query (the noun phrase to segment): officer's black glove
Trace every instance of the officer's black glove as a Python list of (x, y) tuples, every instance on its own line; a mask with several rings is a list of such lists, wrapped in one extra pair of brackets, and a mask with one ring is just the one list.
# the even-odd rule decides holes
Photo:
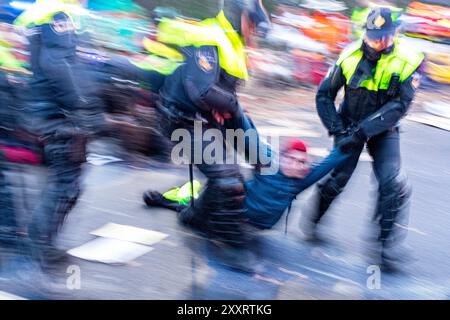
[(340, 145), (341, 141), (349, 136), (349, 131), (347, 130), (345, 130), (334, 134), (334, 142), (335, 146), (336, 146)]
[(363, 132), (358, 127), (358, 129), (351, 131), (346, 135), (344, 137), (340, 137), (338, 141), (336, 138), (336, 144), (339, 149), (344, 153), (349, 153), (358, 148), (362, 146), (367, 140), (367, 138)]

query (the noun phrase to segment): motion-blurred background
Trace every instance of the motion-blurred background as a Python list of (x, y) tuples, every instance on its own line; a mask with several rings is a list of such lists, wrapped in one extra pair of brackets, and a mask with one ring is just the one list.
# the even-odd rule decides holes
[[(168, 238), (155, 245), (155, 250), (121, 267), (77, 261), (83, 272), (82, 289), (77, 291), (57, 290), (51, 298), (149, 298), (154, 299), (219, 298), (254, 299), (347, 298), (449, 298), (450, 228), (448, 193), (450, 186), (450, 4), (448, 0), (397, 1), (263, 0), (272, 20), (273, 26), (267, 37), (253, 41), (247, 48), (250, 80), (239, 92), (242, 103), (263, 136), (300, 137), (308, 141), (313, 156), (320, 158), (327, 154), (332, 143), (318, 117), (315, 107), (316, 88), (345, 46), (362, 35), (364, 22), (372, 6), (388, 6), (398, 14), (402, 38), (425, 53), (424, 75), (412, 109), (404, 122), (402, 144), (402, 159), (414, 189), (408, 242), (418, 251), (419, 262), (411, 266), (410, 277), (386, 276), (380, 291), (366, 289), (367, 271), (358, 254), (363, 248), (364, 223), (374, 205), (370, 158), (365, 152), (348, 189), (330, 216), (334, 227), (325, 234), (334, 241), (332, 246), (319, 247), (300, 245), (278, 228), (264, 235), (266, 249), (262, 259), (264, 267), (259, 274), (252, 276), (239, 275), (222, 269), (209, 259), (200, 245), (177, 226), (175, 216), (163, 210), (150, 211), (143, 207), (142, 192), (151, 187), (163, 191), (187, 181), (187, 169), (154, 162), (159, 148), (152, 111), (154, 100), (151, 90), (133, 81), (124, 83), (127, 79), (108, 78), (101, 93), (107, 105), (105, 116), (111, 126), (109, 132), (89, 145), (87, 170), (84, 176), (85, 193), (69, 217), (61, 235), (61, 247), (71, 249), (92, 239), (91, 231), (109, 222), (145, 228), (164, 233)], [(171, 0), (89, 0), (83, 1), (84, 9), (79, 21), (81, 35), (87, 35), (78, 50), (88, 59), (99, 60), (111, 55), (144, 60), (148, 53), (142, 39), (155, 39), (156, 30), (155, 17), (165, 15), (199, 19), (208, 15), (209, 10), (215, 11), (216, 1), (198, 0), (183, 1)], [(5, 59), (14, 59), (14, 65), (29, 68), (27, 41), (12, 25), (15, 18), (34, 1), (18, 1), (0, 0), (0, 69)], [(38, 167), (17, 165), (9, 174), (24, 219), (38, 197), (41, 187)], [(49, 297), (38, 290), (18, 290), (15, 284), (0, 282), (0, 290), (29, 298)], [(28, 73), (2, 68), (19, 87), (29, 77)], [(293, 211), (295, 215), (305, 194), (294, 204)], [(60, 280), (64, 288), (66, 275), (62, 272)]]

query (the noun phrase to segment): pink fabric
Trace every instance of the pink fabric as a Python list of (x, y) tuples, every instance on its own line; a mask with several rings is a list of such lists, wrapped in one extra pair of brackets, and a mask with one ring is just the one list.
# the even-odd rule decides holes
[(35, 165), (41, 164), (42, 160), (40, 155), (28, 149), (21, 147), (0, 146), (0, 150), (4, 153), (8, 161), (10, 161), (16, 163)]

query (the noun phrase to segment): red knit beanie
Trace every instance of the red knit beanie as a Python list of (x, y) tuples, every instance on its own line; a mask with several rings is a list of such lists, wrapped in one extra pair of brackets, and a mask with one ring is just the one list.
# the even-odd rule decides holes
[(288, 152), (294, 150), (303, 152), (307, 152), (308, 146), (307, 148), (307, 144), (303, 141), (299, 139), (294, 138), (294, 139), (289, 140), (286, 144), (284, 148), (284, 152)]

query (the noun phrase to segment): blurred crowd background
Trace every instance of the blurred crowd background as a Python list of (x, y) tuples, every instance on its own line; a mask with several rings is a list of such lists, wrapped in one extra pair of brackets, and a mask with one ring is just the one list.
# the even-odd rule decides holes
[[(422, 85), (432, 87), (450, 84), (450, 13), (449, 2), (444, 0), (434, 0), (412, 1), (407, 0), (385, 1), (348, 0), (344, 1), (324, 0), (267, 0), (263, 2), (270, 12), (273, 24), (273, 28), (266, 39), (249, 47), (251, 71), (266, 85), (280, 83), (292, 85), (318, 85), (330, 66), (344, 46), (361, 35), (364, 22), (371, 6), (376, 5), (388, 6), (399, 13), (402, 34), (411, 44), (422, 49), (426, 53), (427, 62), (425, 69), (426, 78)], [(142, 43), (142, 38), (154, 36), (156, 27), (152, 17), (159, 12), (171, 12), (187, 17), (208, 16), (208, 8), (207, 1), (178, 1), (174, 0), (144, 1), (118, 0), (114, 1), (102, 0), (90, 0), (85, 2), (86, 11), (80, 20), (83, 32), (88, 32), (96, 48), (129, 56), (146, 54), (146, 50)], [(16, 59), (26, 67), (28, 55), (26, 51), (26, 39), (15, 32), (12, 22), (19, 13), (35, 1), (10, 1), (2, 0), (0, 10), (1, 25), (0, 29), (2, 50), (11, 51)]]

